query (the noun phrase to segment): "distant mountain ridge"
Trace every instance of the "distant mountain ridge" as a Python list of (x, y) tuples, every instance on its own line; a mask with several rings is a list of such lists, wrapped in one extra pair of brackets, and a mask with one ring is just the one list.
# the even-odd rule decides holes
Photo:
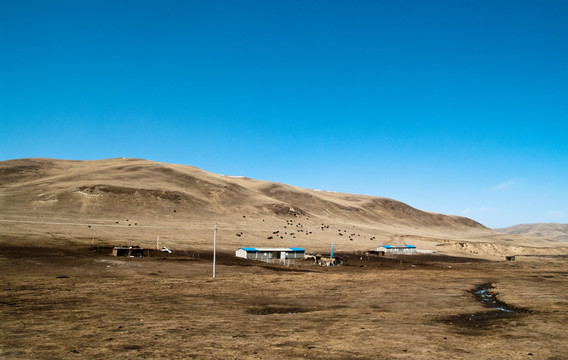
[(509, 234), (526, 235), (545, 238), (563, 242), (568, 242), (568, 224), (550, 223), (535, 223), (533, 224), (521, 224), (503, 228), (496, 228), (494, 230), (499, 232)]

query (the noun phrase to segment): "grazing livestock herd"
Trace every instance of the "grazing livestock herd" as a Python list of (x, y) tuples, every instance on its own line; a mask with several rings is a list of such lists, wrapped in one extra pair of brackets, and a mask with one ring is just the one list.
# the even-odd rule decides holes
[[(282, 229), (272, 231), (272, 233), (267, 235), (267, 240), (283, 239), (291, 237), (292, 239), (296, 239), (296, 235), (302, 233), (308, 236), (313, 234), (313, 231), (308, 230), (304, 229), (304, 226), (301, 222), (290, 219), (287, 219), (285, 224)], [(349, 240), (353, 241), (356, 237), (361, 238), (361, 237), (365, 238), (367, 237), (358, 233), (353, 232), (348, 235)], [(321, 224), (320, 228), (322, 232), (330, 229), (330, 225), (322, 223)], [(342, 236), (347, 235), (347, 229), (338, 229), (338, 236)], [(236, 233), (236, 237), (242, 237), (245, 233), (243, 231)], [(373, 236), (368, 239), (375, 240), (377, 237)], [(291, 227), (295, 229), (294, 231), (290, 231)]]

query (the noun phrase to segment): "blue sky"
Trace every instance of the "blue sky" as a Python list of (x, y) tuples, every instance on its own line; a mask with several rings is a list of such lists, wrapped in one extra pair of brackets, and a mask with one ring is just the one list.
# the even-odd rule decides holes
[(0, 160), (31, 157), (89, 160), (119, 157), (132, 157), (196, 166), (208, 171), (286, 183), (302, 187), (390, 197), (427, 211), (468, 216), (490, 227), (504, 227), (520, 223), (568, 221), (568, 1), (304, 1), (93, 1), (0, 1)]

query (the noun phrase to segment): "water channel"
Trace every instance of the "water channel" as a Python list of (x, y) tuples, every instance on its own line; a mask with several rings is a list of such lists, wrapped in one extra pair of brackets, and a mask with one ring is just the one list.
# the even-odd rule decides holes
[(478, 284), (475, 289), (471, 290), (471, 291), (477, 300), (487, 307), (501, 311), (507, 313), (526, 312), (526, 310), (508, 304), (498, 299), (496, 294), (492, 292), (494, 288), (493, 284), (490, 283)]

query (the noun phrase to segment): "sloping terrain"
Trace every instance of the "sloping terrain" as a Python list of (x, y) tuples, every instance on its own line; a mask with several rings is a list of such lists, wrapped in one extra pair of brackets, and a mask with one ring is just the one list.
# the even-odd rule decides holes
[(503, 233), (526, 235), (551, 239), (563, 242), (568, 242), (568, 224), (550, 223), (536, 223), (534, 224), (521, 224), (512, 226), (505, 228), (498, 228), (493, 230)]
[(219, 224), (220, 247), (230, 251), (242, 246), (301, 246), (311, 250), (328, 249), (333, 242), (340, 250), (365, 251), (383, 244), (413, 244), (426, 249), (476, 256), (501, 256), (505, 254), (539, 252), (533, 248), (556, 248), (559, 244), (552, 240), (499, 234), (468, 218), (438, 214), (419, 210), (393, 199), (304, 189), (288, 185), (209, 173), (194, 167), (161, 163), (138, 159), (119, 158), (93, 161), (73, 161), (46, 159), (21, 159), (0, 162), (0, 236), (25, 237), (25, 241), (48, 234), (52, 245), (68, 242), (119, 243), (153, 246), (158, 236), (171, 246), (201, 248), (210, 247), (213, 225)]
[(44, 159), (25, 159), (1, 162), (0, 171), (2, 195), (0, 205), (5, 213), (19, 212), (24, 205), (38, 213), (49, 212), (66, 212), (74, 216), (83, 214), (91, 216), (128, 211), (148, 215), (160, 216), (167, 210), (179, 210), (190, 216), (205, 217), (215, 214), (262, 216), (314, 216), (339, 220), (367, 223), (399, 224), (414, 226), (428, 226), (483, 229), (482, 225), (466, 218), (424, 212), (392, 199), (316, 191), (280, 184), (212, 174), (189, 166), (170, 165), (135, 159), (116, 159), (97, 161), (63, 161)]
[[(248, 179), (212, 174), (195, 168), (133, 159), (116, 159), (96, 161), (65, 161), (42, 159), (0, 161), (0, 359), (150, 358), (237, 359), (487, 359), (564, 358), (567, 351), (568, 278), (567, 249), (560, 242), (527, 236), (498, 233), (466, 218), (425, 212), (391, 199), (318, 191)], [(341, 266), (318, 266), (302, 259), (284, 266), (234, 257), (235, 249), (242, 246), (302, 246), (310, 253), (328, 253), (331, 243), (346, 262)], [(171, 257), (157, 251), (142, 257), (111, 257), (110, 253), (114, 245), (167, 246), (175, 251)], [(375, 256), (364, 253), (382, 244), (414, 244), (420, 249), (438, 252), (403, 256)], [(212, 278), (214, 223), (219, 225), (217, 233), (216, 278)], [(516, 257), (516, 261), (505, 261), (504, 255), (537, 255)]]

